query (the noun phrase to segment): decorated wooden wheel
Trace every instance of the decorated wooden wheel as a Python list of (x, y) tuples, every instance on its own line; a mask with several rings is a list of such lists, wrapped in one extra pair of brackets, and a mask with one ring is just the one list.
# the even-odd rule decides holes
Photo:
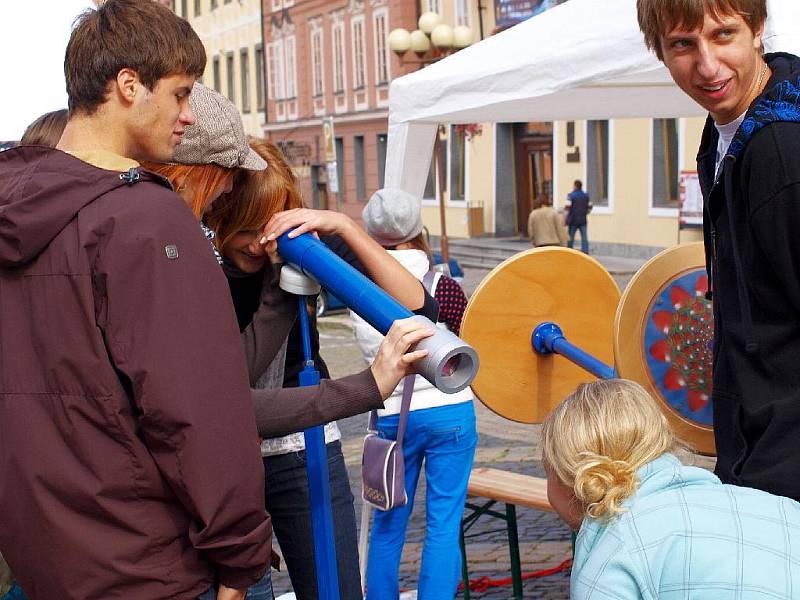
[(632, 279), (623, 295), (616, 314), (614, 326), (614, 352), (616, 368), (620, 377), (637, 381), (660, 401), (667, 417), (679, 436), (700, 453), (714, 454), (711, 393), (712, 386), (713, 318), (711, 302), (704, 297), (708, 287), (702, 242), (673, 247), (661, 253), (646, 263)]
[(579, 384), (595, 379), (593, 375), (558, 354), (540, 355), (531, 346), (531, 333), (540, 322), (551, 321), (557, 323), (569, 341), (607, 364), (613, 364), (613, 324), (620, 293), (615, 281), (602, 265), (591, 257), (574, 250), (551, 247), (534, 249), (517, 254), (497, 266), (483, 281), (471, 297), (462, 322), (461, 337), (475, 348), (481, 359), (480, 370), (472, 385), (473, 392), (492, 411), (511, 420), (527, 423), (538, 423)]

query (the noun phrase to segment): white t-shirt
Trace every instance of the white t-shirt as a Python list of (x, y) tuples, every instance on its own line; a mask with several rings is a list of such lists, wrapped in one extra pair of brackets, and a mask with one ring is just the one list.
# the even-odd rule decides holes
[(746, 113), (741, 114), (738, 118), (728, 124), (722, 125), (714, 124), (719, 134), (717, 149), (715, 169), (715, 178), (719, 176), (719, 172), (722, 161), (727, 152), (730, 145), (739, 127), (743, 121)]

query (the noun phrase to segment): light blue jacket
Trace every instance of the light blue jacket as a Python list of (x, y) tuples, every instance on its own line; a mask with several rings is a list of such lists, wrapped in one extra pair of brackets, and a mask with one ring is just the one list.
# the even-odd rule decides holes
[(588, 518), (584, 519), (577, 538), (571, 585), (571, 600), (639, 599), (700, 600), (800, 599), (800, 503), (753, 489), (722, 484), (716, 476), (700, 468), (684, 466), (671, 454), (666, 454), (639, 469), (640, 488), (625, 504), (626, 512), (607, 523)]

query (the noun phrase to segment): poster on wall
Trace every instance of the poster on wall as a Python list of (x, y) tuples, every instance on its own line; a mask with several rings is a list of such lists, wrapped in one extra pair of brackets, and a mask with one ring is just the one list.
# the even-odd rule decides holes
[(495, 11), (496, 25), (497, 29), (504, 29), (545, 11), (557, 5), (562, 3), (567, 0), (495, 0)]
[(703, 199), (697, 171), (681, 170), (679, 177), (679, 228), (698, 228), (702, 227), (703, 221)]

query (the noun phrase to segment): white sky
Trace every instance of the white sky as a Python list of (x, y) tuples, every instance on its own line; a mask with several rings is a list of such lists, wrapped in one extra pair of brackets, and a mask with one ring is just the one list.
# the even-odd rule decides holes
[(94, 6), (90, 0), (0, 0), (0, 116), (0, 141), (19, 139), (28, 124), (43, 113), (61, 108), (66, 108), (67, 102), (63, 71), (64, 53), (74, 19), (85, 9)]

